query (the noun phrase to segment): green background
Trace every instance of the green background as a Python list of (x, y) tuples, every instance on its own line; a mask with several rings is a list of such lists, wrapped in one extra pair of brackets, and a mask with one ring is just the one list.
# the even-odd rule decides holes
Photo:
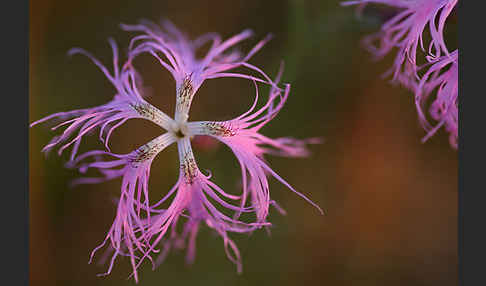
[[(269, 32), (276, 36), (250, 62), (275, 75), (281, 59), (287, 64), (283, 80), (292, 84), (291, 94), (284, 110), (262, 131), (267, 136), (325, 137), (324, 144), (311, 147), (313, 154), (308, 159), (269, 158), (272, 168), (300, 191), (327, 210), (328, 216), (322, 216), (312, 207), (276, 181), (271, 181), (271, 194), (289, 214), (282, 216), (272, 209), (269, 220), (274, 223), (270, 237), (264, 230), (248, 235), (232, 235), (242, 254), (243, 273), (238, 275), (234, 266), (225, 256), (221, 239), (205, 227), (198, 235), (196, 263), (190, 267), (185, 265), (183, 251), (173, 251), (163, 265), (153, 272), (147, 262), (140, 271), (140, 285), (457, 285), (457, 152), (449, 146), (446, 132), (441, 131), (424, 145), (419, 141), (426, 134), (419, 126), (411, 92), (382, 80), (381, 75), (391, 66), (393, 55), (375, 63), (359, 43), (363, 36), (378, 30), (389, 9), (368, 9), (361, 20), (357, 20), (354, 7), (341, 7), (337, 1), (85, 1), (35, 0), (30, 4), (30, 122), (52, 113), (99, 105), (111, 100), (114, 90), (99, 70), (86, 57), (76, 56), (70, 59), (66, 54), (71, 47), (84, 47), (109, 66), (112, 58), (106, 38), (113, 36), (119, 44), (124, 57), (131, 33), (120, 31), (119, 23), (133, 24), (143, 18), (155, 21), (165, 16), (193, 37), (208, 32), (217, 32), (226, 38), (247, 28), (254, 30), (257, 36), (240, 46), (246, 51)], [(91, 250), (102, 241), (114, 218), (115, 208), (113, 201), (119, 192), (120, 180), (92, 186), (68, 187), (68, 182), (77, 176), (76, 172), (63, 168), (69, 154), (58, 157), (55, 152), (45, 158), (40, 150), (56, 134), (43, 125), (30, 130), (30, 285), (134, 285), (134, 280), (127, 280), (130, 269), (128, 258), (119, 258), (110, 277), (97, 277), (108, 265), (87, 264)], [(191, 113), (191, 120), (228, 120), (246, 110), (254, 98), (253, 86), (247, 81), (236, 79), (207, 80), (196, 96)], [(226, 147), (220, 145), (210, 150), (194, 146), (200, 168), (211, 170), (215, 182), (227, 190), (235, 190), (240, 175), (237, 162)], [(137, 64), (151, 93), (149, 101), (167, 113), (173, 114), (175, 102), (175, 85), (169, 74), (148, 57), (142, 57)], [(117, 130), (111, 140), (113, 152), (127, 152), (158, 135), (160, 131), (153, 124), (133, 119)], [(172, 146), (157, 157), (152, 167), (150, 190), (152, 197), (161, 197), (176, 180), (178, 167), (176, 147)], [(95, 135), (84, 139), (80, 152), (102, 147)], [(452, 16), (447, 27), (448, 43), (457, 47), (455, 39), (456, 16)]]

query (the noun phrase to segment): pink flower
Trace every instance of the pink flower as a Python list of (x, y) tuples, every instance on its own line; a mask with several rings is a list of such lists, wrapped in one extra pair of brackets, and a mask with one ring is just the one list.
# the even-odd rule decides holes
[[(223, 240), (226, 253), (229, 259), (237, 265), (238, 273), (242, 268), (241, 257), (236, 244), (228, 237), (231, 232), (246, 233), (271, 225), (267, 220), (269, 206), (274, 205), (279, 211), (284, 212), (270, 197), (267, 177), (272, 176), (319, 209), (314, 203), (293, 188), (268, 165), (264, 158), (264, 154), (293, 157), (309, 156), (307, 145), (319, 143), (319, 139), (300, 140), (288, 137), (272, 139), (260, 134), (259, 130), (277, 115), (282, 108), (289, 94), (290, 84), (281, 89), (278, 85), (283, 68), (275, 80), (271, 80), (261, 69), (245, 62), (265, 44), (268, 38), (260, 42), (245, 56), (237, 52), (227, 52), (228, 48), (249, 37), (250, 32), (246, 31), (222, 42), (217, 34), (208, 34), (192, 41), (167, 22), (162, 28), (149, 24), (122, 27), (127, 30), (141, 31), (145, 34), (133, 37), (129, 50), (129, 58), (119, 71), (116, 45), (110, 40), (114, 54), (114, 71), (111, 75), (102, 64), (87, 52), (77, 49), (73, 51), (89, 56), (114, 85), (116, 92), (113, 100), (102, 106), (54, 114), (33, 123), (32, 126), (52, 119), (66, 120), (54, 128), (69, 125), (62, 134), (45, 147), (47, 151), (59, 146), (59, 153), (74, 144), (68, 168), (77, 168), (82, 174), (91, 168), (98, 170), (102, 176), (79, 178), (74, 184), (98, 183), (122, 177), (121, 193), (115, 219), (103, 242), (93, 250), (90, 261), (98, 249), (107, 245), (113, 254), (106, 274), (110, 274), (117, 256), (129, 256), (134, 278), (138, 282), (138, 268), (147, 258), (155, 267), (161, 263), (170, 249), (187, 247), (187, 262), (194, 262), (197, 232), (200, 226), (205, 225), (214, 230)], [(221, 122), (208, 121), (188, 122), (190, 106), (194, 95), (206, 78), (235, 77), (252, 80), (257, 93), (254, 105), (244, 114), (232, 120)], [(193, 153), (190, 140), (199, 135), (209, 135), (226, 144), (232, 149), (241, 166), (243, 185), (241, 195), (234, 195), (226, 192), (210, 180), (210, 175), (203, 174), (199, 169)], [(173, 119), (143, 99), (137, 86), (140, 79), (131, 63), (140, 53), (149, 53), (171, 72), (176, 82), (176, 111)], [(108, 143), (111, 132), (130, 118), (141, 118), (156, 123), (167, 132), (127, 154), (116, 154), (109, 152)], [(157, 203), (150, 205), (148, 185), (151, 165), (157, 154), (175, 142), (179, 151), (180, 171), (179, 178), (173, 188)], [(76, 156), (82, 138), (90, 131), (99, 127), (99, 137), (105, 144), (107, 151), (95, 150)], [(266, 104), (254, 112), (259, 97), (257, 83), (268, 84), (271, 88)], [(212, 45), (207, 54), (200, 59), (195, 56), (196, 50), (207, 41), (212, 41)], [(237, 67), (244, 67), (258, 73), (260, 77), (227, 71)], [(250, 222), (239, 219), (242, 213), (255, 213), (255, 221)], [(179, 221), (185, 221), (181, 234), (176, 231)]]
[[(417, 52), (418, 46), (431, 57), (439, 57), (443, 54), (449, 54), (443, 38), (443, 32), (446, 20), (449, 15), (456, 4), (458, 0), (357, 0), (355, 1), (347, 1), (341, 4), (346, 5), (377, 3), (384, 4), (399, 8), (401, 12), (385, 22), (379, 32), (364, 39), (364, 42), (369, 51), (374, 55), (376, 59), (380, 59), (390, 52), (394, 47), (399, 49), (392, 68), (389, 72), (393, 74), (393, 80), (400, 82), (410, 88), (410, 77), (417, 76)], [(425, 50), (423, 39), (423, 34), (428, 24), (431, 37), (428, 50)]]
[[(450, 53), (445, 43), (443, 34), (446, 21), (456, 4), (458, 0), (357, 0), (343, 2), (342, 5), (352, 5), (359, 4), (361, 8), (369, 3), (385, 4), (397, 8), (401, 11), (385, 22), (378, 33), (365, 37), (364, 42), (368, 50), (373, 54), (376, 59), (380, 59), (396, 48), (398, 49), (393, 66), (385, 75), (393, 74), (392, 81), (400, 83), (415, 93), (420, 122), (428, 132), (424, 141), (432, 135), (441, 126), (445, 126), (451, 137), (451, 145), (457, 149), (457, 83), (458, 79), (457, 68), (457, 51)], [(428, 122), (422, 110), (425, 100), (437, 85), (441, 85), (436, 102), (432, 105), (431, 116), (441, 122), (433, 129)], [(456, 63), (445, 76), (438, 76), (437, 70), (452, 62)], [(417, 65), (417, 53), (419, 45), (424, 55), (424, 61), (429, 64)], [(424, 46), (424, 35), (427, 25), (429, 26), (430, 41), (427, 50)], [(420, 75), (419, 71), (427, 69), (432, 64), (431, 68)], [(442, 83), (450, 83), (442, 88)]]

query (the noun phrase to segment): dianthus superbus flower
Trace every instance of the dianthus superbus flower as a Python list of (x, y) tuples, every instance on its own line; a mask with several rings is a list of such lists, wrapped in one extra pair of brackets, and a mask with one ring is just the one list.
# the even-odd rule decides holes
[[(65, 120), (52, 129), (66, 126), (64, 132), (45, 147), (44, 152), (58, 147), (58, 153), (72, 146), (70, 161), (66, 165), (83, 173), (90, 169), (98, 170), (102, 177), (85, 177), (75, 180), (74, 184), (98, 183), (117, 178), (122, 178), (120, 198), (118, 199), (115, 219), (103, 242), (93, 250), (90, 261), (98, 250), (106, 245), (112, 254), (107, 274), (111, 273), (116, 257), (129, 256), (134, 278), (138, 282), (138, 269), (143, 261), (150, 260), (154, 267), (162, 262), (171, 248), (187, 247), (187, 262), (194, 262), (197, 232), (202, 225), (212, 228), (222, 238), (227, 256), (237, 267), (238, 273), (242, 270), (241, 256), (229, 233), (247, 233), (271, 225), (267, 220), (269, 206), (274, 205), (278, 210), (283, 211), (270, 197), (268, 177), (273, 177), (318, 208), (314, 203), (297, 191), (271, 168), (264, 158), (264, 154), (293, 157), (300, 157), (309, 155), (307, 145), (320, 142), (314, 138), (301, 140), (288, 137), (272, 139), (259, 133), (260, 129), (275, 117), (282, 108), (290, 92), (290, 84), (279, 87), (282, 68), (274, 81), (259, 68), (247, 62), (270, 38), (265, 38), (246, 54), (228, 50), (233, 46), (249, 37), (251, 32), (245, 31), (224, 41), (217, 34), (206, 34), (192, 41), (170, 23), (165, 21), (161, 27), (143, 21), (140, 25), (122, 25), (125, 30), (142, 32), (131, 40), (128, 53), (128, 60), (119, 68), (117, 45), (110, 39), (114, 56), (112, 73), (88, 52), (76, 48), (71, 53), (81, 53), (87, 56), (99, 67), (116, 89), (115, 97), (106, 104), (96, 107), (53, 114), (35, 122), (31, 126), (50, 120)], [(221, 122), (211, 121), (189, 122), (189, 112), (193, 96), (206, 79), (233, 77), (249, 80), (256, 86), (256, 101), (248, 111), (235, 119)], [(191, 146), (191, 139), (201, 135), (210, 136), (229, 146), (240, 163), (242, 179), (242, 191), (237, 195), (226, 192), (212, 181), (209, 171), (204, 173), (200, 171)], [(152, 55), (166, 69), (171, 73), (176, 83), (176, 105), (174, 119), (145, 100), (138, 86), (141, 80), (140, 76), (132, 65), (132, 61), (142, 53)], [(127, 154), (116, 154), (111, 152), (108, 145), (111, 132), (131, 118), (140, 118), (154, 122), (166, 132)], [(180, 171), (178, 181), (158, 202), (151, 204), (148, 184), (152, 162), (159, 153), (174, 143), (178, 147)], [(99, 129), (99, 137), (105, 144), (105, 150), (96, 150), (77, 155), (81, 139), (91, 131)], [(259, 98), (257, 86), (261, 83), (270, 86), (270, 92), (264, 106), (255, 111)], [(202, 58), (195, 57), (197, 50), (208, 41), (212, 45)], [(254, 222), (240, 219), (242, 213), (254, 214)], [(247, 69), (249, 74), (230, 71), (238, 67)], [(182, 232), (178, 234), (177, 224), (184, 224)]]
[[(414, 92), (418, 102), (422, 98), (426, 98), (433, 88), (443, 77), (438, 79), (430, 74), (436, 74), (441, 62), (457, 62), (457, 53), (450, 53), (444, 40), (444, 32), (446, 21), (457, 4), (457, 0), (354, 0), (342, 2), (342, 5), (354, 5), (359, 4), (361, 8), (369, 3), (382, 4), (397, 8), (398, 12), (383, 24), (380, 31), (364, 38), (365, 47), (373, 54), (376, 59), (380, 59), (396, 48), (397, 52), (392, 68), (385, 75), (393, 74), (392, 81), (398, 82)], [(442, 122), (438, 126), (446, 126), (447, 131), (451, 133), (451, 145), (457, 149), (457, 122), (457, 118), (445, 120), (443, 116), (438, 114), (445, 112), (450, 115), (450, 109), (437, 111), (431, 111), (431, 117)], [(441, 94), (436, 95), (438, 99), (451, 101), (440, 103), (455, 107), (457, 115), (457, 85), (455, 90), (450, 88), (440, 89)], [(419, 120), (428, 132), (426, 139), (437, 130), (430, 128), (420, 107), (423, 103), (418, 104)], [(457, 83), (458, 78), (456, 66), (456, 72), (450, 72), (447, 81)], [(427, 63), (422, 65), (417, 62), (419, 53), (423, 54), (423, 61)], [(428, 47), (424, 45), (424, 40), (429, 37)], [(426, 71), (432, 63), (431, 70)], [(437, 104), (432, 105), (437, 108)]]
[[(417, 50), (419, 47), (430, 55), (436, 57), (448, 52), (443, 37), (443, 32), (446, 20), (457, 2), (457, 0), (358, 0), (354, 1), (346, 1), (341, 4), (346, 5), (375, 3), (384, 4), (395, 7), (400, 10), (397, 14), (383, 24), (381, 29), (378, 33), (366, 37), (364, 41), (367, 47), (377, 59), (382, 58), (394, 48), (399, 48), (393, 66), (390, 71), (393, 75), (393, 79), (408, 85), (407, 77), (416, 75), (417, 61)], [(425, 30), (428, 25), (431, 39), (427, 50), (424, 46), (423, 35)]]

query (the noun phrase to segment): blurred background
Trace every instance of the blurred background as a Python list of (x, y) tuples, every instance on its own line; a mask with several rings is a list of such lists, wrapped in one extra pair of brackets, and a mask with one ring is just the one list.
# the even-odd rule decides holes
[[(366, 9), (361, 19), (357, 19), (354, 7), (340, 7), (338, 1), (221, 1), (93, 1), (32, 0), (30, 8), (30, 122), (52, 113), (94, 106), (105, 103), (113, 97), (114, 89), (95, 65), (83, 56), (67, 57), (67, 51), (73, 47), (83, 47), (109, 66), (113, 57), (106, 38), (114, 36), (124, 57), (131, 34), (120, 30), (119, 23), (135, 24), (143, 18), (155, 21), (166, 17), (192, 37), (208, 32), (217, 32), (226, 38), (247, 28), (255, 31), (256, 36), (239, 47), (247, 51), (269, 32), (275, 36), (250, 62), (274, 76), (282, 59), (287, 63), (283, 80), (292, 84), (291, 95), (284, 109), (262, 132), (268, 136), (325, 137), (324, 144), (311, 146), (312, 156), (304, 159), (268, 158), (273, 168), (297, 189), (327, 210), (327, 216), (321, 216), (315, 209), (276, 181), (271, 181), (271, 194), (288, 213), (285, 217), (272, 210), (269, 220), (274, 223), (270, 237), (262, 230), (249, 235), (232, 235), (242, 254), (244, 274), (238, 275), (233, 264), (225, 257), (222, 240), (207, 228), (201, 230), (198, 237), (196, 263), (190, 267), (184, 264), (184, 252), (174, 250), (160, 267), (153, 272), (148, 262), (140, 269), (140, 285), (457, 285), (457, 152), (449, 146), (447, 135), (443, 130), (423, 145), (419, 140), (426, 134), (418, 124), (412, 93), (380, 78), (391, 65), (395, 53), (379, 62), (372, 62), (371, 57), (359, 44), (363, 36), (378, 30), (382, 22), (394, 12), (388, 9), (374, 8)], [(112, 200), (119, 194), (120, 180), (89, 186), (68, 187), (68, 182), (79, 175), (63, 167), (68, 158), (67, 153), (60, 157), (54, 152), (46, 158), (40, 151), (56, 133), (43, 124), (30, 130), (30, 285), (135, 285), (134, 280), (126, 280), (131, 269), (128, 259), (118, 258), (111, 276), (96, 277), (107, 269), (107, 265), (88, 264), (89, 254), (104, 238), (113, 220), (116, 207)], [(218, 120), (229, 119), (248, 109), (254, 97), (253, 86), (248, 81), (236, 79), (207, 80), (194, 99), (191, 120)], [(225, 146), (206, 149), (203, 143), (194, 147), (200, 169), (211, 169), (215, 183), (228, 190), (237, 188), (240, 173), (235, 159)], [(175, 103), (175, 85), (168, 73), (147, 56), (140, 58), (136, 64), (150, 93), (149, 102), (172, 115)], [(133, 119), (117, 130), (110, 141), (114, 152), (128, 152), (158, 135), (160, 131), (152, 123)], [(152, 197), (161, 197), (177, 180), (178, 160), (175, 145), (158, 156), (152, 167), (150, 190)], [(450, 45), (455, 46), (457, 18), (454, 14), (449, 20), (446, 32)], [(103, 147), (95, 135), (85, 138), (80, 151)]]

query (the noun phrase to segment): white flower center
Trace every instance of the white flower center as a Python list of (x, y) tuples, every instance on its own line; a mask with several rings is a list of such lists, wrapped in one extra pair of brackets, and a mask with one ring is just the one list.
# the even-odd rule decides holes
[(187, 122), (180, 122), (174, 121), (171, 123), (171, 127), (169, 131), (169, 132), (173, 133), (177, 139), (181, 139), (187, 137), (185, 136), (189, 136), (189, 131), (187, 126)]

